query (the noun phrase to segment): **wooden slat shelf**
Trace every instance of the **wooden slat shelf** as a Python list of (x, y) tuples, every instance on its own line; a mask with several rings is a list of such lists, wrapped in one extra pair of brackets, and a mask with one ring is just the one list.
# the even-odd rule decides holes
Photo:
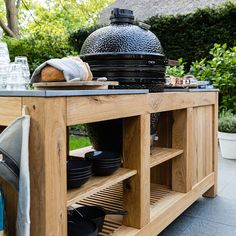
[[(78, 202), (76, 206), (83, 205), (96, 205), (101, 206), (107, 210), (123, 210), (123, 197), (122, 184), (119, 183), (115, 185), (101, 191), (93, 195)], [(150, 201), (151, 217), (152, 219), (152, 215), (162, 213), (166, 209), (168, 205), (173, 203), (181, 199), (184, 194), (183, 193), (179, 193), (172, 191), (165, 186), (155, 184), (151, 184), (151, 192)], [(134, 228), (122, 225), (122, 216), (107, 216), (105, 226), (110, 222), (110, 226), (108, 230), (107, 226), (100, 235), (102, 236), (109, 235), (135, 235), (139, 230)]]
[[(197, 191), (204, 193), (209, 187), (213, 185), (214, 181), (214, 174), (212, 173), (204, 179), (197, 185), (188, 193), (183, 193), (177, 192), (170, 190), (167, 186), (156, 184), (151, 183), (150, 206), (150, 223), (146, 225), (143, 229), (137, 229), (132, 227), (128, 227), (122, 224), (123, 218), (122, 216), (106, 216), (105, 221), (105, 226), (103, 230), (98, 236), (121, 236), (150, 235), (155, 235), (161, 232), (165, 227), (167, 223), (162, 222), (163, 218), (167, 218), (171, 223), (171, 213), (175, 208), (175, 214), (177, 214), (174, 218), (178, 216), (179, 212), (181, 209), (180, 205), (186, 204), (191, 205), (198, 197)], [(80, 201), (73, 205), (74, 207), (84, 205), (93, 206), (91, 205), (102, 206), (104, 209), (113, 211), (120, 210), (127, 210), (123, 208), (123, 185), (119, 183), (90, 196)], [(156, 234), (152, 232), (157, 232)]]
[(151, 168), (164, 162), (177, 156), (178, 156), (183, 153), (183, 150), (180, 149), (164, 148), (155, 147), (151, 149), (151, 155), (150, 168)]
[(67, 193), (67, 206), (69, 206), (74, 203), (83, 199), (93, 194), (120, 182), (133, 176), (136, 175), (137, 171), (135, 170), (131, 170), (123, 168), (119, 168), (113, 175), (109, 176), (96, 176), (92, 177), (89, 181), (77, 189), (68, 190)]

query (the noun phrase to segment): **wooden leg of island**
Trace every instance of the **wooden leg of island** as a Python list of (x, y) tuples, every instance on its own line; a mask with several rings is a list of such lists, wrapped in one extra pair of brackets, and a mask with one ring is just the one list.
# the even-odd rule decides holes
[(30, 144), (30, 161), (31, 195), (31, 235), (36, 236), (63, 236), (67, 235), (66, 212), (66, 196), (67, 192), (66, 187), (66, 156), (67, 152), (66, 147), (66, 102), (64, 98), (52, 98), (48, 99), (38, 98), (23, 98), (23, 105), (27, 105), (31, 117)]
[(135, 176), (124, 182), (124, 209), (128, 210), (129, 214), (125, 216), (123, 221), (124, 225), (133, 227), (137, 228), (141, 228), (150, 222), (150, 206), (149, 208), (150, 201), (150, 115), (142, 115), (124, 119), (123, 126), (123, 151), (124, 167), (130, 169), (136, 169), (137, 173)]

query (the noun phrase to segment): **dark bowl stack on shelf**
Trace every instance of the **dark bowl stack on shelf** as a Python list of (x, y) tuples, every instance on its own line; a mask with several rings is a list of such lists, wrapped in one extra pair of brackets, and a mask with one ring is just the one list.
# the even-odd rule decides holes
[(78, 157), (74, 157), (70, 156), (67, 161), (67, 188), (70, 189), (77, 188), (81, 186), (87, 182), (92, 175), (99, 176), (106, 176), (111, 175), (117, 170), (118, 170), (121, 165), (121, 155), (117, 153), (108, 152), (100, 151), (93, 151), (85, 154), (85, 158)]
[(94, 175), (99, 176), (107, 176), (112, 174), (120, 167), (121, 163), (121, 158), (120, 154), (116, 153), (100, 151), (93, 151), (85, 154), (85, 160), (87, 160), (92, 162), (92, 168)]
[(81, 186), (89, 180), (89, 179), (92, 175), (92, 163), (89, 161), (85, 160), (82, 158), (77, 158), (69, 157), (67, 163), (67, 187), (68, 189), (77, 188)]

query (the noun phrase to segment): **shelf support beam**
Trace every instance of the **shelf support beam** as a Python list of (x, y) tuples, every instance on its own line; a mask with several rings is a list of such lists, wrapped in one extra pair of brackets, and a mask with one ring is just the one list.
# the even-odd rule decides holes
[(172, 190), (175, 191), (185, 193), (192, 189), (192, 170), (193, 136), (193, 108), (184, 109), (173, 111), (174, 122), (173, 126), (172, 135), (173, 133), (172, 140), (172, 147), (175, 148), (184, 150), (183, 154), (177, 157), (172, 160)]
[(128, 180), (124, 181), (124, 209), (130, 213), (124, 217), (124, 225), (137, 228), (141, 228), (150, 222), (150, 157), (150, 114), (147, 115), (142, 115), (128, 118), (124, 119), (123, 126), (123, 152), (124, 168), (134, 169), (137, 170), (137, 174), (133, 177)]

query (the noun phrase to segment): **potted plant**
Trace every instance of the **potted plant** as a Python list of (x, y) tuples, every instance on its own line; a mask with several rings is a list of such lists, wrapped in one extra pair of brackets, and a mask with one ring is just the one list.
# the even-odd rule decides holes
[(236, 159), (236, 115), (232, 115), (234, 114), (228, 112), (221, 115), (219, 119), (219, 135), (218, 135), (220, 146), (221, 152), (223, 157), (229, 159)]

